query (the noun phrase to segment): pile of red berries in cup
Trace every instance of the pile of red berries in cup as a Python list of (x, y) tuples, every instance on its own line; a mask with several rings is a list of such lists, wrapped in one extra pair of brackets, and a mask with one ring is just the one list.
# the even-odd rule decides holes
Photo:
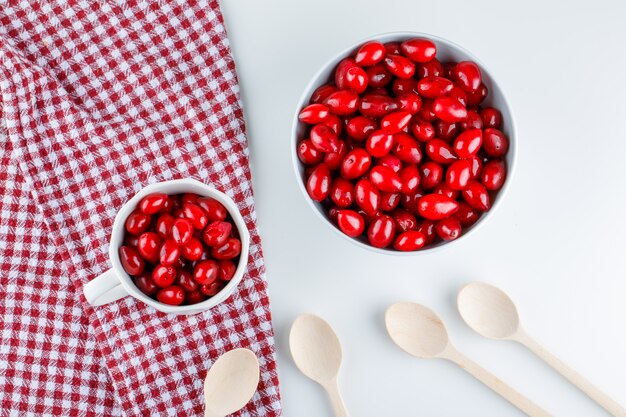
[(480, 106), (489, 93), (477, 64), (470, 61), (440, 63), (436, 57), (436, 45), (428, 39), (415, 38), (402, 42), (381, 43), (374, 40), (363, 44), (353, 56), (343, 59), (336, 67), (333, 80), (315, 90), (308, 105), (299, 112), (299, 120), (306, 125), (305, 134), (297, 145), (297, 155), (305, 167), (306, 190), (312, 199), (323, 204), (331, 220), (345, 235), (366, 240), (374, 247), (410, 251), (418, 250), (440, 240), (447, 241), (456, 239), (490, 207), (495, 194), (504, 184), (507, 168), (503, 158), (508, 151), (509, 141), (502, 131), (502, 115), (498, 109)]
[(126, 233), (123, 246), (119, 248), (119, 255), (123, 268), (131, 276), (137, 288), (147, 295), (167, 305), (195, 304), (217, 294), (235, 274), (241, 249), (241, 242), (238, 235), (238, 231), (224, 205), (212, 198), (191, 194), (169, 195), (161, 193), (146, 195), (140, 202), (136, 210), (129, 215), (125, 222)]

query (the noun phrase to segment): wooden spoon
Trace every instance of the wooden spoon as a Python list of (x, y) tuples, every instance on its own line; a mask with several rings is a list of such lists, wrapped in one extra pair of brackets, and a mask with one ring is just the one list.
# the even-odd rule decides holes
[(440, 358), (449, 360), (458, 365), (528, 415), (532, 417), (552, 417), (549, 413), (538, 406), (458, 351), (450, 342), (445, 325), (437, 315), (425, 306), (409, 302), (395, 303), (386, 310), (385, 319), (387, 330), (392, 340), (402, 349), (413, 356), (421, 358)]
[(294, 322), (291, 328), (289, 339), (291, 353), (297, 366), (302, 373), (319, 384), (327, 391), (336, 417), (349, 417), (338, 387), (338, 375), (342, 359), (342, 351), (340, 343), (335, 333), (328, 323), (314, 315), (306, 314), (298, 317)]
[(488, 338), (503, 340), (512, 340), (520, 343), (528, 348), (572, 383), (594, 400), (613, 416), (620, 417), (626, 417), (626, 410), (616, 402), (598, 389), (586, 379), (541, 346), (532, 338), (525, 331), (521, 326), (517, 308), (511, 299), (501, 290), (488, 284), (476, 282), (468, 284), (460, 290), (457, 299), (458, 308), (463, 319), (476, 332)]
[(241, 409), (248, 403), (256, 391), (260, 377), (258, 360), (255, 354), (247, 349), (234, 349), (224, 354), (216, 360), (208, 372), (204, 382), (205, 408), (205, 417), (224, 417)]

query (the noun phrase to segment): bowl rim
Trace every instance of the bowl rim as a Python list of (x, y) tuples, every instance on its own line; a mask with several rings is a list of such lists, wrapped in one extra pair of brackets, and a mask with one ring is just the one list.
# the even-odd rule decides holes
[[(513, 109), (501, 85), (487, 66), (472, 53), (465, 48), (447, 39), (424, 32), (410, 31), (392, 31), (367, 36), (336, 53), (323, 64), (315, 73), (305, 87), (297, 103), (292, 124), (290, 146), (291, 146), (292, 164), (299, 187), (308, 205), (322, 221), (343, 238), (362, 248), (381, 254), (397, 256), (413, 256), (431, 254), (452, 246), (472, 235), (486, 223), (500, 206), (508, 192), (516, 169), (518, 153), (517, 129)], [(359, 46), (368, 41), (377, 40), (384, 42), (392, 42), (394, 38), (400, 39), (408, 37), (423, 37), (444, 44), (459, 51), (478, 64), (482, 71), (489, 75), (492, 86), (501, 92), (502, 100), (510, 118), (510, 126), (507, 126), (508, 133), (510, 162), (507, 163), (507, 176), (503, 187), (498, 191), (498, 195), (489, 211), (483, 214), (467, 233), (452, 241), (445, 242), (433, 247), (428, 247), (415, 251), (399, 251), (387, 248), (377, 248), (354, 238), (347, 236), (324, 215), (307, 193), (305, 183), (301, 177), (300, 167), (301, 163), (297, 154), (297, 133), (299, 122), (298, 116), (302, 108), (308, 101), (312, 92), (318, 87), (317, 82), (323, 72), (327, 71), (329, 67), (342, 58), (346, 57)]]

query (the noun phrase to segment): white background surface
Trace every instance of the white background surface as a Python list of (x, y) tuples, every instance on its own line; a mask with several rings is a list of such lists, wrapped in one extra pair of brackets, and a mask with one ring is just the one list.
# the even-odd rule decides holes
[[(345, 360), (340, 382), (352, 417), (409, 416), (518, 416), (524, 415), (452, 364), (439, 360), (414, 360), (391, 343), (383, 327), (383, 312), (390, 303), (410, 299), (430, 306), (442, 316), (457, 347), (557, 416), (601, 417), (608, 414), (519, 345), (483, 339), (463, 324), (455, 307), (456, 290), (467, 281), (484, 280), (504, 288), (517, 302), (529, 332), (626, 407), (626, 204), (625, 169), (626, 141), (624, 124), (626, 112), (626, 3), (620, 1), (564, 2), (530, 1), (521, 2), (479, 1), (429, 2), (421, 1), (365, 1), (223, 0), (223, 9), (238, 68), (247, 123), (259, 221), (265, 251), (277, 341), (278, 361), (285, 415), (303, 417), (331, 416), (330, 409), (321, 389), (297, 371), (288, 352), (288, 327), (298, 314), (311, 311), (330, 321), (342, 340)], [(490, 68), (508, 96), (516, 116), (520, 143), (517, 171), (508, 195), (496, 214), (475, 235), (453, 247), (431, 255), (399, 258), (372, 254), (335, 235), (309, 208), (297, 185), (290, 158), (289, 135), (296, 102), (312, 75), (331, 55), (371, 34), (399, 30), (421, 31), (445, 37), (469, 49)]]

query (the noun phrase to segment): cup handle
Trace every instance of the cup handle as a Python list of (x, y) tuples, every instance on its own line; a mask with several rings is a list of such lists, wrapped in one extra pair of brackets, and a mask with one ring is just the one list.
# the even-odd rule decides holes
[(86, 300), (93, 306), (98, 306), (113, 302), (130, 294), (125, 289), (121, 284), (119, 276), (113, 269), (106, 270), (106, 272), (84, 285), (83, 290)]

